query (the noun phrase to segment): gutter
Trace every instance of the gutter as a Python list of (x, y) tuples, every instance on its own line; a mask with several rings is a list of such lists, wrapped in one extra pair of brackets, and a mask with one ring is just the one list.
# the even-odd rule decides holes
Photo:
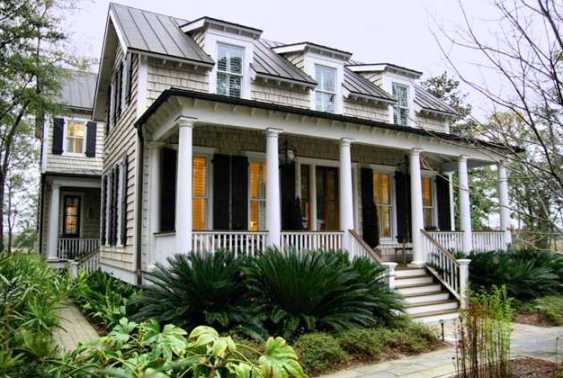
[(142, 215), (143, 207), (142, 203), (143, 199), (143, 187), (142, 189), (143, 182), (144, 166), (143, 162), (144, 158), (144, 141), (142, 128), (137, 128), (137, 135), (138, 149), (137, 164), (138, 168), (136, 174), (136, 186), (137, 190), (136, 207), (136, 235), (135, 239), (136, 259), (136, 269), (137, 285), (141, 286), (143, 281), (142, 264), (141, 260), (142, 256), (142, 245), (141, 241), (142, 233)]

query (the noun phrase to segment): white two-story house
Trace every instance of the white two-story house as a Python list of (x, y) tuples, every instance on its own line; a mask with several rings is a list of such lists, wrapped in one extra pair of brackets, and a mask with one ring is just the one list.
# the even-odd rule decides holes
[[(351, 52), (310, 42), (275, 42), (263, 38), (261, 29), (209, 17), (185, 19), (110, 3), (91, 116), (103, 137), (103, 162), (95, 166), (101, 178), (100, 243), (102, 269), (132, 283), (142, 283), (145, 274), (174, 254), (225, 249), (255, 253), (269, 246), (281, 249), (344, 249), (382, 261), (404, 258), (416, 268), (438, 264), (457, 264), (447, 250), (468, 250), (503, 247), (510, 243), (506, 172), (502, 164), (503, 148), (492, 143), (465, 139), (450, 133), (450, 124), (456, 112), (417, 84), (422, 72), (384, 62), (355, 62)], [(498, 163), (501, 216), (501, 233), (481, 233), (471, 229), (468, 172), (470, 168)], [(459, 277), (439, 278), (452, 293), (459, 293)], [(452, 191), (459, 191), (460, 220), (455, 226)], [(454, 187), (450, 178), (453, 171), (458, 175), (460, 185)]]

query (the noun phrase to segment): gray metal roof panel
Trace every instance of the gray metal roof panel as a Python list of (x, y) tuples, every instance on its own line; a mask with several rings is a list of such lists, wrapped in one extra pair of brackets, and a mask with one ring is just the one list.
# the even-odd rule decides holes
[(255, 50), (253, 68), (256, 72), (265, 74), (270, 76), (274, 76), (311, 84), (316, 85), (316, 81), (294, 65), (285, 58), (277, 54), (271, 50), (271, 42), (264, 40), (257, 40), (254, 44)]
[(360, 75), (353, 72), (346, 67), (344, 70), (344, 80), (343, 85), (345, 89), (354, 94), (358, 94), (364, 96), (373, 97), (381, 99), (387, 101), (393, 102), (396, 100), (384, 90), (378, 86), (374, 84), (364, 77)]
[(457, 114), (456, 110), (447, 104), (443, 101), (434, 96), (426, 90), (420, 85), (415, 85), (415, 103), (425, 110), (434, 111), (455, 115)]
[(70, 70), (66, 70), (67, 74), (63, 77), (59, 94), (57, 97), (57, 102), (61, 105), (74, 108), (92, 109), (93, 105), (95, 88), (96, 86), (97, 74), (89, 72)]
[(115, 3), (111, 3), (110, 8), (115, 16), (115, 20), (121, 30), (128, 48), (183, 59), (194, 61), (198, 61), (209, 64), (213, 64), (213, 60), (195, 43), (192, 38), (181, 31), (179, 25), (187, 23), (187, 20), (181, 19)]

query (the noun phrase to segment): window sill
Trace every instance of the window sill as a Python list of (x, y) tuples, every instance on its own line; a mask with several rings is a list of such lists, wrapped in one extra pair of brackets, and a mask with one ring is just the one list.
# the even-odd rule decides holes
[(87, 157), (85, 153), (81, 153), (67, 152), (63, 152), (62, 156), (70, 157), (85, 158)]

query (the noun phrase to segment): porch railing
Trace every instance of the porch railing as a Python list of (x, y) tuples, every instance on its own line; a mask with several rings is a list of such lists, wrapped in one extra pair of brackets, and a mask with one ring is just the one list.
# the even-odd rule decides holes
[(439, 244), (448, 251), (453, 252), (463, 251), (463, 232), (459, 231), (429, 231), (428, 234)]
[(78, 273), (91, 273), (100, 269), (100, 253), (99, 249), (94, 251), (82, 256), (78, 261)]
[(339, 231), (323, 232), (301, 231), (283, 231), (281, 234), (281, 245), (280, 247), (282, 251), (291, 248), (299, 251), (316, 250), (322, 249), (328, 251), (342, 250), (342, 244), (343, 232)]
[(349, 230), (350, 234), (350, 244), (349, 253), (352, 258), (359, 257), (365, 257), (376, 261), (382, 264), (383, 260), (380, 257), (375, 250), (374, 250), (363, 240), (361, 236), (357, 234), (354, 230)]
[(504, 241), (504, 231), (479, 231), (477, 232), (473, 232), (473, 252), (481, 252), (497, 250), (505, 250), (506, 248)]
[(263, 251), (267, 245), (267, 237), (268, 233), (264, 231), (255, 232), (241, 231), (193, 231), (192, 236), (192, 247), (195, 252), (213, 252), (219, 250), (229, 250), (236, 254), (245, 252), (250, 255), (254, 255), (259, 252)]
[(462, 287), (462, 283), (460, 277), (460, 265), (454, 255), (442, 246), (438, 241), (434, 239), (431, 233), (421, 230), (423, 237), (423, 245), (426, 256), (426, 267), (456, 298), (461, 299)]
[(59, 238), (58, 241), (57, 253), (57, 257), (61, 259), (76, 259), (99, 250), (99, 239), (95, 238)]

